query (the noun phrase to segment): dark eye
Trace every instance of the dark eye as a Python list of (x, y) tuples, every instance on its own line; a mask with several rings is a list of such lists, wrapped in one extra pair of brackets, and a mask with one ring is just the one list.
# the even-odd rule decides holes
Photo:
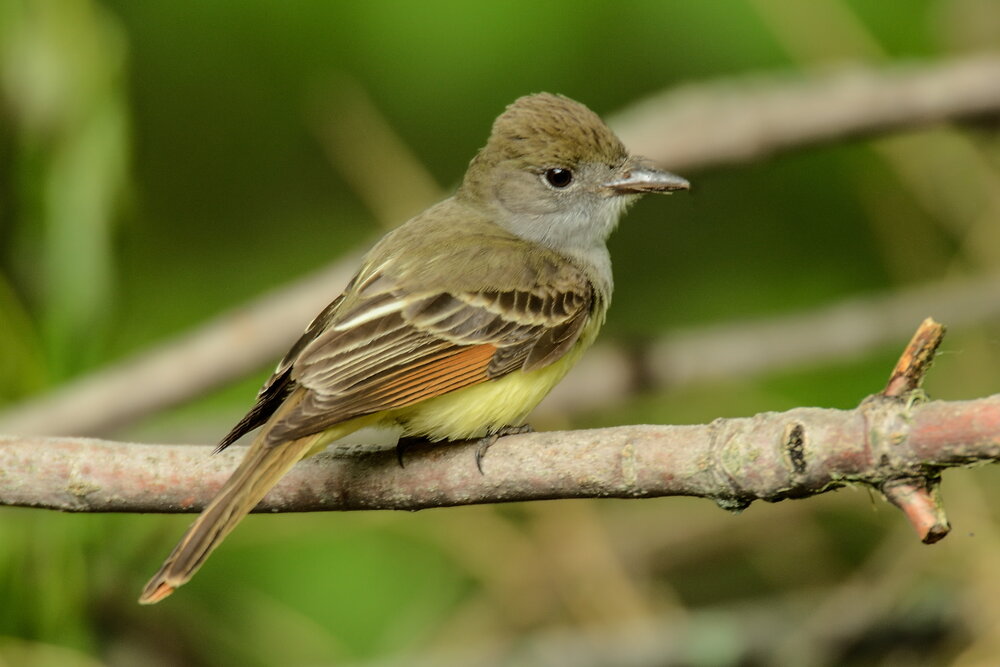
[(552, 187), (561, 189), (571, 185), (573, 178), (573, 174), (571, 170), (562, 168), (551, 168), (546, 171), (544, 175), (546, 180)]

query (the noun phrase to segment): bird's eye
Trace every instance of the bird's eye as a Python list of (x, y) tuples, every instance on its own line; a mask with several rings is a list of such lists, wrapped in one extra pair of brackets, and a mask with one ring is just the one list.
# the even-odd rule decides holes
[(544, 175), (547, 182), (553, 187), (559, 189), (565, 188), (571, 184), (573, 180), (573, 174), (571, 170), (562, 168), (551, 168), (546, 171)]

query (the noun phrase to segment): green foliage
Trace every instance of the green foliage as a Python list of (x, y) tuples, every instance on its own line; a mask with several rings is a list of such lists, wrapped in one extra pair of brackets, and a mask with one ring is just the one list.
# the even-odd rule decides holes
[(4, 90), (15, 135), (9, 139), (16, 148), (9, 173), (15, 184), (16, 217), (8, 261), (24, 290), (33, 294), (51, 377), (61, 379), (93, 361), (105, 342), (99, 333), (108, 329), (107, 311), (114, 300), (115, 282), (112, 242), (118, 207), (125, 185), (129, 149), (126, 103), (123, 84), (124, 39), (117, 24), (85, 2), (17, 4), (6, 12), (2, 26)]
[[(605, 114), (673, 85), (764, 70), (806, 69), (840, 60), (870, 62), (943, 57), (998, 13), (987, 1), (779, 3), (758, 0), (598, 2), (299, 2), (227, 0), (199, 3), (62, 0), (0, 2), (0, 403), (12, 403), (157, 342), (354, 249), (376, 233), (371, 213), (325, 155), (315, 120), (337, 123), (323, 102), (345, 80), (364, 89), (391, 126), (444, 187), (455, 182), (503, 106), (528, 91), (561, 91)], [(871, 592), (858, 604), (890, 615), (926, 595), (947, 610), (996, 589), (994, 535), (996, 503), (995, 484), (973, 482), (953, 491), (977, 541), (953, 539), (929, 556), (903, 532), (902, 519), (850, 491), (814, 502), (755, 507), (736, 519), (703, 502), (590, 503), (499, 510), (484, 508), (411, 515), (330, 515), (252, 519), (227, 542), (196, 580), (164, 604), (150, 609), (133, 604), (141, 584), (189, 519), (183, 517), (71, 516), (0, 508), (0, 664), (311, 664), (396, 657), (466, 645), (516, 646), (534, 633), (566, 629), (584, 636), (628, 624), (690, 621), (689, 664), (734, 664), (748, 642), (735, 621), (755, 616), (745, 605), (836, 598), (842, 589)], [(939, 145), (916, 136), (908, 146), (879, 142), (812, 150), (754, 165), (689, 176), (696, 192), (640, 204), (611, 241), (618, 287), (605, 337), (647, 339), (679, 326), (791, 312), (852, 295), (946, 275), (960, 267), (990, 270), (967, 237), (969, 220), (949, 218), (947, 197), (911, 177), (946, 167), (971, 182), (995, 182), (996, 147), (981, 161), (941, 163)], [(802, 405), (849, 407), (884, 383), (895, 349), (843, 364), (824, 363), (771, 376), (673, 388), (576, 420), (578, 427), (644, 421), (687, 423)], [(996, 327), (951, 337), (928, 383), (937, 396), (957, 398), (997, 389)], [(135, 428), (145, 439), (216, 438), (250, 401), (257, 377)], [(964, 648), (962, 621), (953, 623), (927, 654), (940, 664)], [(911, 569), (905, 577), (884, 554), (895, 549)], [(875, 665), (899, 642), (857, 658)], [(1000, 615), (986, 611), (984, 637)], [(778, 633), (795, 632), (799, 612)]]

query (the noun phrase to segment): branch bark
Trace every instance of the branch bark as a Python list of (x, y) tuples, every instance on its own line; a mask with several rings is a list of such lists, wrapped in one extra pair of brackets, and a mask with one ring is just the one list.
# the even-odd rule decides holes
[[(613, 125), (632, 149), (677, 170), (723, 166), (822, 143), (940, 121), (973, 117), (1000, 112), (1000, 57), (982, 55), (929, 65), (872, 69), (858, 67), (802, 76), (751, 77), (689, 86), (643, 102), (612, 118)], [(301, 331), (302, 326), (341, 290), (358, 262), (354, 254), (290, 286), (284, 287), (145, 353), (69, 383), (47, 395), (13, 406), (0, 414), (0, 431), (27, 434), (102, 434), (248, 374), (278, 358)], [(899, 296), (847, 302), (795, 318), (745, 325), (765, 338), (746, 337), (747, 331), (717, 327), (682, 332), (654, 346), (645, 378), (659, 384), (711, 376), (723, 369), (726, 374), (755, 372), (766, 363), (787, 364), (804, 357), (814, 360), (859, 352), (901, 335), (898, 326), (932, 311), (946, 316), (953, 326), (1000, 317), (1000, 301), (984, 296), (997, 293), (998, 275), (972, 281), (915, 288)], [(593, 353), (581, 365), (581, 375), (589, 367), (620, 381), (601, 384), (613, 388), (629, 383), (636, 365), (623, 361), (629, 355), (607, 348), (603, 357)], [(592, 406), (572, 391), (578, 382), (564, 384), (549, 404)], [(809, 328), (808, 335), (789, 335), (789, 323)], [(767, 349), (750, 351), (745, 342), (757, 340)], [(733, 335), (742, 339), (743, 346), (730, 346)]]
[[(484, 475), (476, 469), (473, 444), (429, 444), (408, 450), (403, 468), (397, 463), (395, 450), (339, 447), (300, 463), (278, 484), (255, 511), (268, 512), (382, 509), (414, 510), (433, 507), (560, 498), (608, 497), (633, 498), (681, 495), (711, 498), (726, 509), (740, 510), (755, 500), (775, 501), (817, 495), (852, 482), (879, 488), (893, 480), (936, 475), (945, 468), (1000, 460), (1000, 394), (972, 401), (912, 403), (894, 400), (869, 402), (854, 410), (806, 408), (689, 426), (629, 426), (583, 431), (522, 434), (501, 438), (484, 459)], [(211, 457), (211, 446), (134, 444), (85, 439), (0, 436), (0, 504), (86, 512), (198, 512), (215, 494), (243, 454), (238, 446)]]

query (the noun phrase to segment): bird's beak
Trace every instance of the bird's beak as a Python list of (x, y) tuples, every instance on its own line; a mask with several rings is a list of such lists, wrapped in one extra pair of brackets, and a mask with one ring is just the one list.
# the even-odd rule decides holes
[(627, 194), (658, 193), (668, 193), (678, 190), (690, 190), (690, 184), (686, 179), (671, 173), (656, 168), (647, 164), (636, 164), (627, 168), (620, 178), (604, 184), (607, 189), (613, 194), (623, 195)]

